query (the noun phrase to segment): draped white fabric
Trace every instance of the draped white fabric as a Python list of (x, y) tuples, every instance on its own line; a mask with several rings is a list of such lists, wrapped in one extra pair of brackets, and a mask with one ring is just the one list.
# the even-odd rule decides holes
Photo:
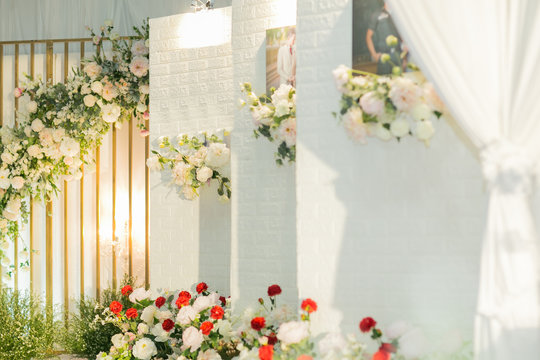
[(487, 223), (483, 247), (475, 335), (476, 358), (483, 360), (536, 359), (540, 356), (539, 311), (538, 241), (529, 203), (533, 179), (540, 152), (540, 67), (540, 45), (540, 0), (389, 0), (390, 9), (402, 36), (424, 72), (434, 84), (458, 123), (481, 152), (482, 167), (490, 193)]

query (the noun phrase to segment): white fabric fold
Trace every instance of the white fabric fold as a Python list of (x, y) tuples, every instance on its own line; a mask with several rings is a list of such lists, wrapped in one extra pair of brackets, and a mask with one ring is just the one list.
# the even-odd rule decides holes
[(423, 72), (434, 85), (460, 126), (481, 152), (482, 168), (490, 193), (487, 221), (482, 253), (477, 316), (475, 326), (475, 342), (476, 358), (480, 360), (535, 359), (540, 358), (540, 313), (538, 259), (538, 240), (529, 203), (540, 152), (540, 70), (538, 66), (540, 62), (540, 0), (388, 0), (390, 10), (403, 38)]

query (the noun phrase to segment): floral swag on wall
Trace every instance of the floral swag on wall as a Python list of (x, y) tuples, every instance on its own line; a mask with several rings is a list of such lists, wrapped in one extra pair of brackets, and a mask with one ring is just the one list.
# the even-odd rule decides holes
[[(428, 145), (435, 132), (433, 123), (443, 115), (444, 105), (437, 95), (432, 84), (426, 81), (419, 71), (403, 73), (402, 67), (393, 63), (389, 54), (381, 54), (382, 63), (391, 63), (393, 67), (392, 76), (381, 76), (371, 73), (351, 69), (341, 64), (333, 73), (338, 91), (342, 93), (340, 113), (333, 116), (340, 118), (348, 134), (353, 140), (365, 144), (367, 137), (374, 136), (384, 141), (412, 136)], [(396, 47), (398, 42), (394, 36), (389, 36), (386, 40), (389, 47)], [(410, 64), (409, 69), (418, 70), (414, 65)]]
[[(148, 24), (145, 20), (141, 28), (134, 28), (136, 35), (124, 40), (113, 30), (112, 22), (108, 21), (97, 35), (90, 28), (97, 54), (93, 58), (82, 60), (83, 71), (75, 68), (65, 83), (53, 84), (31, 78), (13, 93), (20, 100), (15, 127), (3, 126), (0, 130), (0, 158), (0, 242), (1, 246), (0, 257), (4, 266), (9, 266), (5, 251), (9, 246), (9, 240), (18, 240), (21, 223), (28, 223), (28, 198), (49, 201), (58, 191), (60, 181), (79, 180), (82, 176), (82, 166), (87, 174), (94, 170), (95, 147), (100, 145), (105, 134), (114, 126), (119, 127), (126, 121), (136, 121), (143, 137), (147, 135), (149, 80)], [(21, 254), (23, 258), (20, 265), (23, 270), (29, 266), (28, 252), (26, 248)], [(109, 52), (104, 50), (103, 41), (108, 37), (112, 46)], [(10, 275), (11, 271), (4, 270), (4, 274)]]

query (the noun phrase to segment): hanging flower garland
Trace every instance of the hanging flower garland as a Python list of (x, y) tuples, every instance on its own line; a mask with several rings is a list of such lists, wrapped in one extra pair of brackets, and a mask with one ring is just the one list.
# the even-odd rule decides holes
[(177, 188), (181, 197), (187, 200), (194, 200), (199, 196), (198, 189), (214, 180), (218, 182), (218, 194), (221, 201), (227, 201), (231, 198), (230, 178), (223, 176), (224, 168), (230, 163), (230, 150), (224, 142), (224, 137), (228, 134), (224, 131), (223, 136), (201, 134), (200, 138), (181, 134), (178, 138), (178, 146), (173, 145), (167, 136), (160, 140), (159, 151), (153, 150), (153, 155), (147, 161), (147, 166), (154, 171), (161, 171), (170, 170), (172, 174), (170, 185)]
[[(252, 87), (250, 83), (245, 83), (241, 85), (242, 92), (246, 95), (247, 103), (253, 118), (253, 122), (256, 128), (253, 133), (257, 139), (260, 136), (266, 137), (270, 141), (276, 141), (278, 144), (278, 149), (275, 155), (277, 164), (282, 166), (284, 162), (294, 163), (296, 156), (296, 93), (295, 88), (289, 85), (281, 85), (277, 90), (273, 89), (270, 98), (265, 94), (258, 96), (252, 91)], [(240, 100), (241, 107), (246, 105), (246, 101)]]
[[(428, 145), (435, 132), (433, 123), (443, 115), (444, 105), (437, 95), (432, 84), (427, 82), (419, 72), (403, 73), (401, 67), (393, 63), (389, 54), (383, 54), (380, 59), (384, 63), (391, 63), (393, 67), (393, 76), (381, 76), (366, 72), (354, 70), (342, 65), (333, 71), (338, 91), (342, 93), (340, 113), (333, 115), (342, 120), (349, 136), (354, 140), (363, 144), (367, 142), (367, 137), (374, 136), (384, 141), (412, 136)], [(386, 43), (392, 47), (397, 47), (397, 39), (393, 36), (389, 36)], [(413, 69), (418, 70), (414, 66), (410, 65)]]
[[(51, 84), (38, 79), (29, 79), (22, 87), (16, 88), (14, 94), (19, 100), (19, 111), (16, 118), (17, 127), (3, 126), (0, 130), (0, 237), (2, 265), (7, 263), (4, 252), (9, 246), (8, 239), (15, 240), (19, 238), (20, 224), (28, 221), (28, 207), (26, 202), (29, 197), (48, 201), (58, 192), (60, 180), (79, 180), (82, 175), (81, 168), (84, 164), (86, 173), (92, 172), (94, 165), (94, 150), (113, 125), (119, 127), (123, 121), (137, 121), (142, 136), (148, 133), (144, 123), (149, 118), (148, 111), (149, 76), (148, 71), (148, 23), (144, 22), (141, 28), (134, 28), (137, 35), (126, 40), (120, 39), (110, 22), (102, 27), (99, 35), (91, 32), (97, 50), (94, 58), (83, 60), (84, 70), (75, 70), (65, 83)], [(104, 37), (109, 37), (112, 47), (109, 56), (103, 48)], [(28, 261), (23, 259), (22, 267), (28, 267)]]

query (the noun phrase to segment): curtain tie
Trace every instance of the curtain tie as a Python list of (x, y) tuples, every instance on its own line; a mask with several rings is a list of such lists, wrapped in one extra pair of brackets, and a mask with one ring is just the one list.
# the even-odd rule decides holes
[(535, 170), (535, 165), (525, 149), (506, 140), (497, 140), (487, 145), (481, 152), (480, 156), (482, 164), (482, 171), (491, 191), (497, 191), (504, 194), (530, 194), (532, 190), (533, 178)]

